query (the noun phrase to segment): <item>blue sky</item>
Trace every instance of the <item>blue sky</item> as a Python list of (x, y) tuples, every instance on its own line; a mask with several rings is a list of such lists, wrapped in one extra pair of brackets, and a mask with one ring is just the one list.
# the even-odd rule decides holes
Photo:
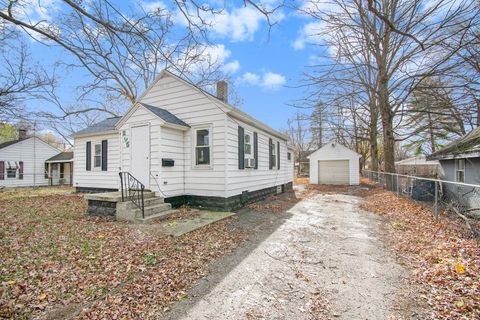
[[(242, 109), (260, 120), (277, 129), (282, 129), (286, 128), (287, 119), (297, 112), (296, 108), (288, 105), (294, 101), (301, 98), (306, 88), (296, 88), (299, 84), (306, 66), (318, 52), (318, 48), (313, 45), (304, 44), (305, 32), (312, 24), (312, 20), (297, 14), (286, 7), (277, 12), (275, 18), (279, 21), (269, 32), (267, 23), (262, 15), (250, 7), (244, 7), (241, 1), (228, 4), (224, 14), (214, 25), (210, 34), (212, 51), (222, 61), (233, 82), (229, 86), (235, 86), (236, 91), (243, 101)], [(49, 69), (60, 58), (66, 59), (65, 52), (55, 47), (50, 47), (31, 41), (32, 49), (32, 57), (38, 58), (42, 65)], [(86, 76), (86, 72), (77, 69), (66, 74), (61, 74), (60, 96), (66, 101), (74, 104), (72, 92), (80, 81)], [(123, 10), (128, 10), (128, 7), (138, 5), (134, 0), (123, 1), (117, 0), (111, 0), (112, 4)], [(152, 9), (159, 6), (164, 6), (168, 1), (158, 1), (146, 0), (141, 2), (143, 8)], [(49, 108), (48, 105), (38, 106), (29, 106), (36, 108)]]

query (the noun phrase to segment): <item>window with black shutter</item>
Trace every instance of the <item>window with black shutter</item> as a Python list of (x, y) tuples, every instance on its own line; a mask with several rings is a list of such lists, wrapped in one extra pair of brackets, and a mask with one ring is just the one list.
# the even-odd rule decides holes
[(21, 161), (19, 163), (19, 179), (23, 179), (24, 173), (24, 163), (25, 162)]
[(269, 169), (272, 169), (272, 140), (273, 139), (269, 138), (269, 144), (268, 142), (269, 150), (268, 155), (269, 165)]
[(254, 163), (255, 161), (254, 169), (258, 169), (258, 136), (257, 132), (254, 132)]
[(240, 126), (238, 128), (238, 168), (240, 169), (244, 169), (245, 167), (245, 153), (244, 128)]
[(0, 161), (0, 180), (4, 180), (5, 178), (5, 163), (4, 161)]
[(102, 147), (101, 170), (103, 171), (107, 171), (108, 169), (107, 155), (108, 153), (108, 140), (102, 140)]
[(277, 151), (276, 149), (277, 153), (277, 169), (280, 169), (280, 142), (277, 141)]
[(86, 143), (86, 171), (91, 171), (91, 143), (92, 142), (88, 141)]

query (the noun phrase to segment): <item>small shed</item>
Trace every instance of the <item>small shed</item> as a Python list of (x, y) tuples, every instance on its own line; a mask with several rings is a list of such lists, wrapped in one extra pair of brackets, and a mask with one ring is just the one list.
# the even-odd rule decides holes
[(310, 183), (316, 184), (359, 185), (359, 160), (361, 156), (354, 151), (349, 149), (342, 145), (335, 142), (329, 142), (308, 157), (310, 162)]

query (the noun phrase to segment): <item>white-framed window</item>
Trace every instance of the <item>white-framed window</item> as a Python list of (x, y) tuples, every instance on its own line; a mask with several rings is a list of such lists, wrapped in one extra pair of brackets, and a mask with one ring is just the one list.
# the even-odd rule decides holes
[(253, 134), (250, 132), (246, 132), (245, 130), (244, 137), (244, 155), (246, 159), (252, 159), (254, 158), (253, 147)]
[(455, 174), (456, 182), (459, 182), (464, 183), (465, 181), (465, 159), (455, 159)]
[(289, 152), (287, 152), (287, 160), (290, 161), (291, 161), (291, 153)]
[(195, 166), (201, 167), (206, 166), (206, 167), (211, 165), (211, 127), (199, 127), (194, 129), (194, 139), (195, 143), (194, 148), (194, 161)]
[(272, 169), (277, 169), (277, 153), (276, 146), (277, 148), (276, 142), (277, 141), (273, 141), (272, 146)]
[(102, 164), (102, 147), (101, 143), (97, 143), (99, 144), (94, 144), (94, 149), (93, 158), (94, 168), (100, 168)]

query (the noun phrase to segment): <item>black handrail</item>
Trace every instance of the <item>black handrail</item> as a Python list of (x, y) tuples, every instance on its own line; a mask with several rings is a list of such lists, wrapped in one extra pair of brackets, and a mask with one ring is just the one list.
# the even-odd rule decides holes
[(132, 175), (128, 172), (119, 172), (121, 185), (121, 189), (122, 203), (126, 199), (131, 201), (134, 205), (141, 209), (142, 214), (142, 218), (145, 218), (144, 213), (144, 194), (145, 186), (138, 180)]

